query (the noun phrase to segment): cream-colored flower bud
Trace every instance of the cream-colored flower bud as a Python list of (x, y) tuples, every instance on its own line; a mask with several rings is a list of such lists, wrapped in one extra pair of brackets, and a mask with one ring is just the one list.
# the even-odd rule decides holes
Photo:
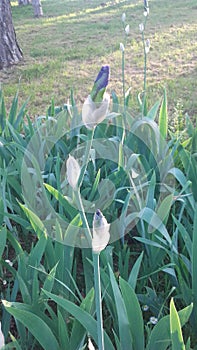
[(144, 25), (145, 24), (141, 23), (139, 25), (139, 31), (142, 32), (144, 31)]
[(125, 50), (124, 44), (122, 43), (120, 43), (120, 51), (124, 52)]
[(75, 190), (77, 189), (77, 186), (81, 170), (81, 169), (77, 161), (73, 156), (69, 155), (69, 159), (68, 157), (66, 164), (67, 170), (67, 179), (70, 186)]
[(145, 50), (146, 54), (148, 54), (150, 50), (150, 41), (148, 38), (145, 42)]
[(125, 31), (126, 35), (128, 35), (130, 31), (130, 27), (129, 24), (125, 27)]
[(144, 15), (146, 18), (149, 14), (149, 7), (147, 7), (144, 11)]
[(105, 92), (103, 97), (103, 101), (98, 103), (92, 101), (90, 94), (85, 101), (82, 108), (82, 119), (84, 124), (88, 129), (92, 129), (98, 124), (102, 122), (105, 118), (108, 112), (109, 105), (110, 101), (110, 97), (108, 93)]
[(93, 232), (92, 245), (92, 249), (94, 253), (98, 254), (106, 247), (108, 243), (110, 238), (110, 234), (109, 232), (110, 226), (107, 222), (106, 218), (103, 216), (102, 212), (98, 209), (95, 213), (93, 221)]
[(126, 14), (124, 12), (122, 15), (122, 22), (124, 23), (126, 19)]
[(88, 350), (95, 350), (95, 348), (90, 338), (88, 338)]

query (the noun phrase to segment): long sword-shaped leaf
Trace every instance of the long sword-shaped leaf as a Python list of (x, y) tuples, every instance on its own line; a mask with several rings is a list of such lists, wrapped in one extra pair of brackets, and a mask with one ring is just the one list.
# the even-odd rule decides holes
[[(166, 350), (169, 346), (171, 342), (170, 329), (170, 315), (163, 317), (154, 327), (152, 331), (147, 345), (146, 350)], [(191, 314), (193, 308), (193, 304), (192, 304), (187, 307), (179, 311), (178, 314), (180, 319), (181, 327), (187, 322)]]
[(0, 231), (0, 260), (1, 258), (3, 253), (6, 245), (7, 231), (6, 227), (3, 227)]
[[(44, 350), (59, 350), (59, 345), (56, 338), (55, 337), (51, 330), (48, 326), (43, 320), (33, 313), (15, 306), (14, 308), (13, 303), (8, 302), (4, 300), (3, 302), (4, 306), (9, 313), (26, 327), (27, 327), (30, 332), (37, 340), (40, 343)], [(16, 302), (15, 305), (17, 305)]]
[(122, 296), (117, 283), (113, 272), (110, 266), (108, 265), (110, 276), (111, 285), (113, 290), (114, 297), (118, 318), (119, 333), (119, 337), (121, 345), (121, 349), (124, 350), (132, 350), (133, 348), (133, 341), (130, 329), (130, 325), (129, 323), (128, 316), (125, 304)]
[(185, 346), (183, 340), (182, 332), (181, 329), (181, 325), (177, 310), (176, 309), (173, 299), (171, 299), (170, 306), (170, 329), (172, 345), (172, 350), (177, 350), (177, 349), (181, 350), (185, 350)]
[(160, 109), (159, 116), (159, 128), (161, 136), (162, 136), (165, 140), (167, 136), (168, 126), (168, 120), (167, 103), (167, 98), (166, 89), (164, 89), (164, 94), (162, 102)]
[[(73, 303), (54, 294), (44, 291), (45, 294), (54, 301), (60, 306), (67, 311), (77, 319), (83, 326), (94, 340), (96, 343), (97, 341), (97, 327), (96, 320), (87, 312), (82, 309), (78, 306)], [(109, 337), (105, 331), (104, 333), (104, 337), (105, 349), (108, 350), (114, 350), (113, 344), (112, 343)]]
[(144, 350), (144, 326), (142, 314), (140, 306), (136, 295), (132, 287), (125, 281), (121, 278), (120, 279), (120, 286), (123, 298), (125, 304), (131, 332), (133, 340), (133, 348), (136, 350)]

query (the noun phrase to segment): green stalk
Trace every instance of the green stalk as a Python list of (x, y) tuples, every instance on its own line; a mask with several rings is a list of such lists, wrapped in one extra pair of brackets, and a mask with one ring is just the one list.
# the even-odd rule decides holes
[[(124, 105), (123, 112), (123, 128), (121, 141), (119, 145), (119, 162), (118, 167), (119, 169), (124, 166), (123, 161), (123, 147), (125, 135), (126, 117), (126, 106), (125, 89), (125, 60), (124, 51), (122, 51), (122, 79), (123, 97), (123, 101)], [(126, 44), (126, 39), (125, 42), (124, 47)]]
[(89, 247), (90, 247), (93, 245), (91, 244), (92, 240), (92, 236), (87, 219), (84, 208), (82, 201), (80, 191), (80, 187), (75, 193), (76, 198), (79, 211), (80, 211), (80, 213), (84, 228), (85, 228), (87, 235), (86, 233), (86, 237), (88, 242)]
[(89, 156), (92, 145), (94, 134), (95, 127), (87, 132), (88, 138), (88, 143), (87, 141), (86, 146), (83, 164), (79, 180), (77, 190), (75, 191), (76, 201), (77, 199), (78, 208), (80, 212), (84, 228), (86, 229), (86, 239), (87, 237), (89, 247), (91, 247), (92, 236), (91, 233), (87, 219), (83, 205), (81, 197), (80, 189), (83, 182), (85, 172), (87, 168), (89, 159)]
[(126, 104), (125, 95), (125, 60), (124, 51), (122, 51), (122, 77), (123, 93), (124, 109), (124, 113), (125, 111)]
[(147, 79), (147, 54), (145, 48), (145, 39), (144, 34), (146, 26), (147, 17), (145, 17), (144, 24), (144, 30), (142, 32), (143, 52), (144, 50), (144, 72), (143, 89), (143, 93), (142, 110), (142, 117), (144, 117), (144, 113), (146, 98)]
[(85, 172), (87, 168), (89, 159), (89, 156), (92, 145), (94, 134), (94, 132), (95, 128), (94, 128), (90, 130), (89, 129), (87, 133), (89, 137), (87, 144), (86, 142), (86, 147), (85, 152), (83, 164), (80, 176), (78, 183), (78, 185), (79, 191), (82, 184)]
[(99, 255), (101, 254), (93, 253), (93, 257), (94, 273), (95, 294), (96, 309), (97, 323), (98, 344), (98, 350), (104, 350), (104, 339), (103, 326), (102, 309), (101, 290), (100, 276), (99, 259)]

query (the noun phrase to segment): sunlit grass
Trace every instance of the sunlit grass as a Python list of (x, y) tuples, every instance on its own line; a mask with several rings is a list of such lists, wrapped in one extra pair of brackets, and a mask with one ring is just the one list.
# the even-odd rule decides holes
[[(13, 6), (12, 11), (17, 37), (24, 54), (24, 62), (15, 67), (0, 73), (0, 79), (4, 86), (4, 92), (7, 100), (12, 99), (11, 91), (16, 90), (20, 79), (20, 94), (21, 98), (32, 96), (29, 105), (30, 115), (41, 114), (53, 96), (57, 104), (66, 102), (70, 93), (70, 89), (74, 88), (76, 98), (79, 103), (83, 101), (88, 93), (95, 75), (102, 64), (111, 64), (111, 78), (108, 90), (115, 90), (117, 94), (122, 95), (121, 74), (121, 55), (119, 49), (119, 44), (123, 39), (123, 32), (121, 20), (122, 13), (126, 12), (127, 22), (131, 25), (125, 54), (126, 58), (126, 88), (132, 87), (132, 107), (135, 112), (138, 108), (136, 96), (143, 89), (143, 56), (141, 38), (138, 28), (139, 23), (143, 20), (143, 1), (132, 2), (124, 1), (109, 2), (102, 3), (98, 0), (74, 1), (42, 1), (44, 17), (40, 19), (34, 19), (31, 5), (27, 6)], [(184, 110), (190, 114), (195, 114), (197, 110), (197, 94), (194, 88), (197, 75), (195, 63), (196, 57), (197, 43), (195, 39), (197, 28), (196, 20), (197, 10), (194, 0), (179, 0), (175, 2), (162, 0), (158, 1), (152, 0), (150, 4), (150, 16), (148, 20), (146, 37), (151, 40), (151, 49), (148, 59), (147, 70), (148, 68), (149, 104), (154, 103), (154, 99), (162, 92), (162, 87), (167, 86), (169, 98), (169, 107), (172, 112), (178, 99), (183, 99)]]

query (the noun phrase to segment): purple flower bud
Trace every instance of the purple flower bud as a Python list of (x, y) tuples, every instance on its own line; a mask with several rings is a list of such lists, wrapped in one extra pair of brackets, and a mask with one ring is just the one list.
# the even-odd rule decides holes
[(95, 81), (95, 84), (97, 84), (97, 89), (98, 91), (102, 89), (107, 87), (109, 78), (109, 67), (107, 64), (106, 66), (102, 66), (102, 67)]
[(144, 10), (147, 10), (148, 6), (149, 8), (148, 0), (144, 0)]
[(91, 97), (93, 102), (102, 102), (105, 91), (108, 84), (109, 78), (109, 66), (107, 65), (105, 66), (103, 66), (99, 72), (99, 73), (94, 83), (92, 90), (90, 94)]

